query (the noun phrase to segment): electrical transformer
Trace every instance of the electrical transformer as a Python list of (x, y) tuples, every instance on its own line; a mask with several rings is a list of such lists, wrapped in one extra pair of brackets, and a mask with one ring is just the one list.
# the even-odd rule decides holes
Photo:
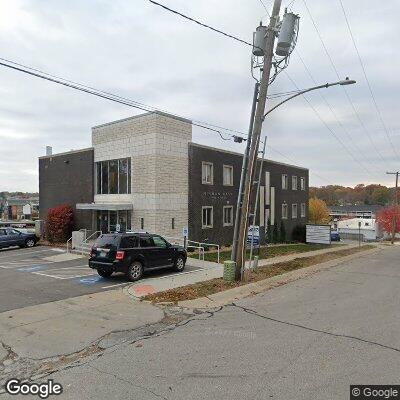
[(266, 44), (267, 27), (262, 25), (261, 25), (256, 28), (256, 32), (253, 35), (253, 55), (259, 57), (265, 56), (264, 55), (264, 51)]
[(285, 13), (283, 17), (282, 22), (275, 53), (279, 56), (285, 57), (289, 55), (292, 47), (296, 38), (298, 26), (298, 18), (299, 18), (296, 14), (292, 13)]

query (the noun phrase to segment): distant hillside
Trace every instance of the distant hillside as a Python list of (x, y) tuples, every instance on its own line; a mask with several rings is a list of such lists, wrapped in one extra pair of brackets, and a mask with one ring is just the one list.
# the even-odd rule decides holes
[(375, 184), (369, 185), (359, 184), (354, 187), (346, 187), (338, 185), (332, 185), (320, 187), (310, 187), (309, 194), (310, 192), (310, 197), (316, 197), (325, 201), (328, 206), (352, 204), (370, 204), (385, 205), (391, 203), (394, 197), (395, 189), (381, 185)]

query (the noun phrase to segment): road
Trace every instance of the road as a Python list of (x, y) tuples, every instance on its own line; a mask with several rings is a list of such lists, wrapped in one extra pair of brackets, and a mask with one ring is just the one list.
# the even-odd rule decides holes
[(304, 279), (290, 283), (215, 311), (194, 315), (189, 319), (158, 331), (149, 328), (147, 333), (125, 332), (128, 343), (117, 345), (94, 357), (86, 359), (68, 369), (63, 368), (49, 376), (64, 386), (63, 399), (212, 399), (329, 399), (348, 399), (350, 384), (399, 384), (400, 356), (400, 262), (400, 247), (394, 247), (374, 255), (362, 256)]
[[(117, 288), (125, 286), (129, 283), (123, 274), (115, 274), (109, 278), (101, 278), (96, 271), (89, 268), (87, 258), (68, 254), (62, 249), (43, 246), (39, 246), (32, 248), (13, 248), (0, 250), (0, 312), (36, 305)], [(153, 272), (145, 277), (141, 282), (145, 283), (146, 279), (171, 275), (171, 271), (166, 270)], [(188, 265), (184, 268), (187, 273), (199, 269)]]

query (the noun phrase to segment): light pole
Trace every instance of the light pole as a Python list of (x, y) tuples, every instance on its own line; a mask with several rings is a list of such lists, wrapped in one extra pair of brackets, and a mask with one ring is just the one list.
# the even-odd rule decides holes
[[(289, 101), (297, 97), (306, 93), (320, 89), (327, 88), (340, 85), (342, 86), (354, 84), (357, 82), (355, 80), (351, 80), (347, 77), (345, 80), (337, 81), (339, 82), (328, 83), (321, 85), (302, 90), (287, 98), (282, 101), (276, 105), (266, 112), (262, 118), (263, 123), (266, 117), (267, 116), (279, 107)], [(243, 236), (248, 234), (242, 231), (246, 229), (247, 225), (241, 226), (240, 222), (235, 220), (234, 239), (239, 237), (239, 235)], [(238, 261), (237, 253), (238, 251), (236, 241), (238, 239), (234, 240), (232, 254), (232, 260)], [(240, 259), (240, 268), (241, 272), (240, 277), (243, 277), (243, 273), (245, 262), (245, 257)], [(260, 178), (257, 183), (257, 192), (259, 192)], [(248, 242), (244, 239), (244, 243)], [(244, 253), (244, 252), (243, 249), (240, 250)], [(256, 203), (258, 200), (256, 197)], [(253, 222), (255, 218), (254, 215)]]
[(287, 98), (276, 105), (266, 112), (263, 118), (264, 121), (266, 117), (266, 116), (279, 107), (285, 103), (299, 96), (312, 91), (320, 89), (327, 88), (338, 85), (342, 86), (354, 84), (357, 82), (355, 80), (351, 80), (348, 78), (347, 79), (332, 83), (325, 83), (327, 84), (317, 86), (302, 90)]

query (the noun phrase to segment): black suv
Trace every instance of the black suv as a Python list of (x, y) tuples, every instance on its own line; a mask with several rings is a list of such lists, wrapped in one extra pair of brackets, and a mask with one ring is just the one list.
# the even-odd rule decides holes
[(89, 262), (90, 267), (97, 270), (98, 274), (103, 277), (110, 277), (113, 272), (123, 272), (130, 281), (135, 281), (140, 279), (145, 271), (167, 268), (173, 268), (177, 271), (183, 271), (186, 263), (187, 255), (186, 250), (180, 246), (172, 245), (159, 235), (144, 233), (112, 233), (110, 234), (102, 234), (96, 241), (91, 251)]

